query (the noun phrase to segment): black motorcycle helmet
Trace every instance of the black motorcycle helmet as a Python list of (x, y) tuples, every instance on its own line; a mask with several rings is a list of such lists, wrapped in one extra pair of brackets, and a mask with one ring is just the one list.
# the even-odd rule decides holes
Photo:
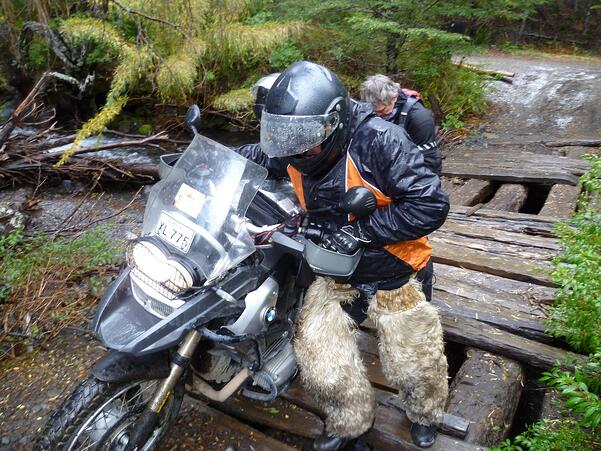
[(280, 73), (273, 73), (259, 79), (251, 88), (251, 94), (254, 100), (253, 109), (257, 119), (261, 119), (262, 112), (264, 108), (266, 98), (275, 80), (279, 77)]
[[(350, 126), (350, 99), (344, 86), (335, 74), (323, 66), (302, 60), (291, 65), (277, 78), (267, 96), (261, 119), (261, 148), (269, 157), (290, 157), (290, 164), (304, 174), (314, 176), (329, 170), (342, 154), (349, 136)], [(302, 155), (321, 143), (321, 152), (313, 156)]]

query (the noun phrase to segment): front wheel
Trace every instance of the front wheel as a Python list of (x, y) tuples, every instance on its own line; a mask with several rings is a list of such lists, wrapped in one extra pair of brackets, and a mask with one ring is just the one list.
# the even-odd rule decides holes
[[(127, 446), (130, 431), (158, 387), (159, 380), (112, 383), (102, 382), (92, 376), (79, 385), (51, 417), (37, 443), (36, 450), (123, 450)], [(183, 399), (183, 383), (178, 383), (161, 411), (159, 423), (141, 450), (146, 451), (155, 449), (158, 443), (176, 419)]]

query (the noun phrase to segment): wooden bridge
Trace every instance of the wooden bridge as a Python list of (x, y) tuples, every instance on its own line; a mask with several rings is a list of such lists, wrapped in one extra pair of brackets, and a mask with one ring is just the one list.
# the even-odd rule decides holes
[[(554, 300), (554, 285), (550, 275), (551, 261), (560, 251), (558, 240), (553, 236), (554, 222), (569, 218), (574, 211), (579, 190), (577, 179), (586, 169), (586, 164), (577, 158), (579, 152), (573, 151), (572, 158), (559, 155), (545, 155), (503, 148), (485, 151), (457, 150), (449, 154), (443, 163), (444, 187), (451, 197), (452, 208), (445, 225), (431, 236), (434, 253), (435, 271), (434, 302), (441, 314), (445, 334), (451, 380), (446, 422), (432, 450), (449, 451), (485, 449), (507, 437), (515, 421), (519, 403), (541, 372), (560, 362), (570, 367), (570, 360), (583, 358), (565, 351), (565, 345), (544, 334), (547, 308)], [(236, 396), (219, 406), (192, 401), (187, 403), (178, 421), (195, 424), (200, 432), (203, 423), (211, 426), (213, 442), (204, 449), (290, 450), (306, 448), (323, 430), (323, 413), (303, 390), (297, 379), (276, 402), (267, 404)], [(395, 389), (386, 382), (379, 363), (375, 332), (371, 324), (361, 324), (359, 343), (370, 380), (377, 393), (378, 406), (374, 426), (361, 440), (373, 449), (419, 450), (411, 441), (408, 420), (396, 402)], [(447, 427), (462, 419), (469, 421), (467, 435)], [(179, 439), (170, 438), (161, 449), (183, 449)], [(534, 210), (535, 214), (517, 213), (523, 208)]]

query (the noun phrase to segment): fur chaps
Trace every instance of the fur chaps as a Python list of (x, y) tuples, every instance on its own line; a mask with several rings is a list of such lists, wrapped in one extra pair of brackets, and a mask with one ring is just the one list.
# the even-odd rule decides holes
[(448, 393), (447, 367), (441, 322), (436, 308), (426, 301), (419, 283), (413, 279), (409, 283), (398, 289), (387, 291), (378, 291), (369, 308), (368, 315), (377, 325), (379, 340), (379, 351), (384, 375), (389, 383), (399, 388), (399, 400), (408, 417), (412, 422), (427, 425), (435, 424), (441, 421)]
[(318, 277), (308, 289), (298, 323), (294, 346), (296, 357), (301, 370), (301, 379), (305, 387), (316, 400), (326, 415), (326, 432), (343, 437), (356, 437), (367, 431), (373, 423), (375, 408), (375, 396), (366, 374), (356, 342), (357, 329), (353, 320), (344, 311), (340, 305), (353, 301), (359, 293), (348, 285), (340, 285), (330, 279)]

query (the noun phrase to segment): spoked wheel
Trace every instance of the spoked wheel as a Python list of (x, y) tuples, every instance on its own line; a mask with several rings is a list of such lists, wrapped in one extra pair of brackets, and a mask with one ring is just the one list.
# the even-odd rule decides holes
[[(154, 394), (158, 386), (159, 380), (118, 383), (106, 383), (90, 377), (76, 388), (74, 392), (65, 400), (59, 409), (50, 419), (37, 444), (37, 449), (44, 450), (56, 449), (72, 451), (101, 450), (124, 450), (129, 441), (129, 434), (150, 399)], [(161, 411), (159, 423), (146, 443), (140, 449), (144, 451), (153, 450), (175, 420), (180, 408), (183, 397), (183, 384), (179, 383)]]

